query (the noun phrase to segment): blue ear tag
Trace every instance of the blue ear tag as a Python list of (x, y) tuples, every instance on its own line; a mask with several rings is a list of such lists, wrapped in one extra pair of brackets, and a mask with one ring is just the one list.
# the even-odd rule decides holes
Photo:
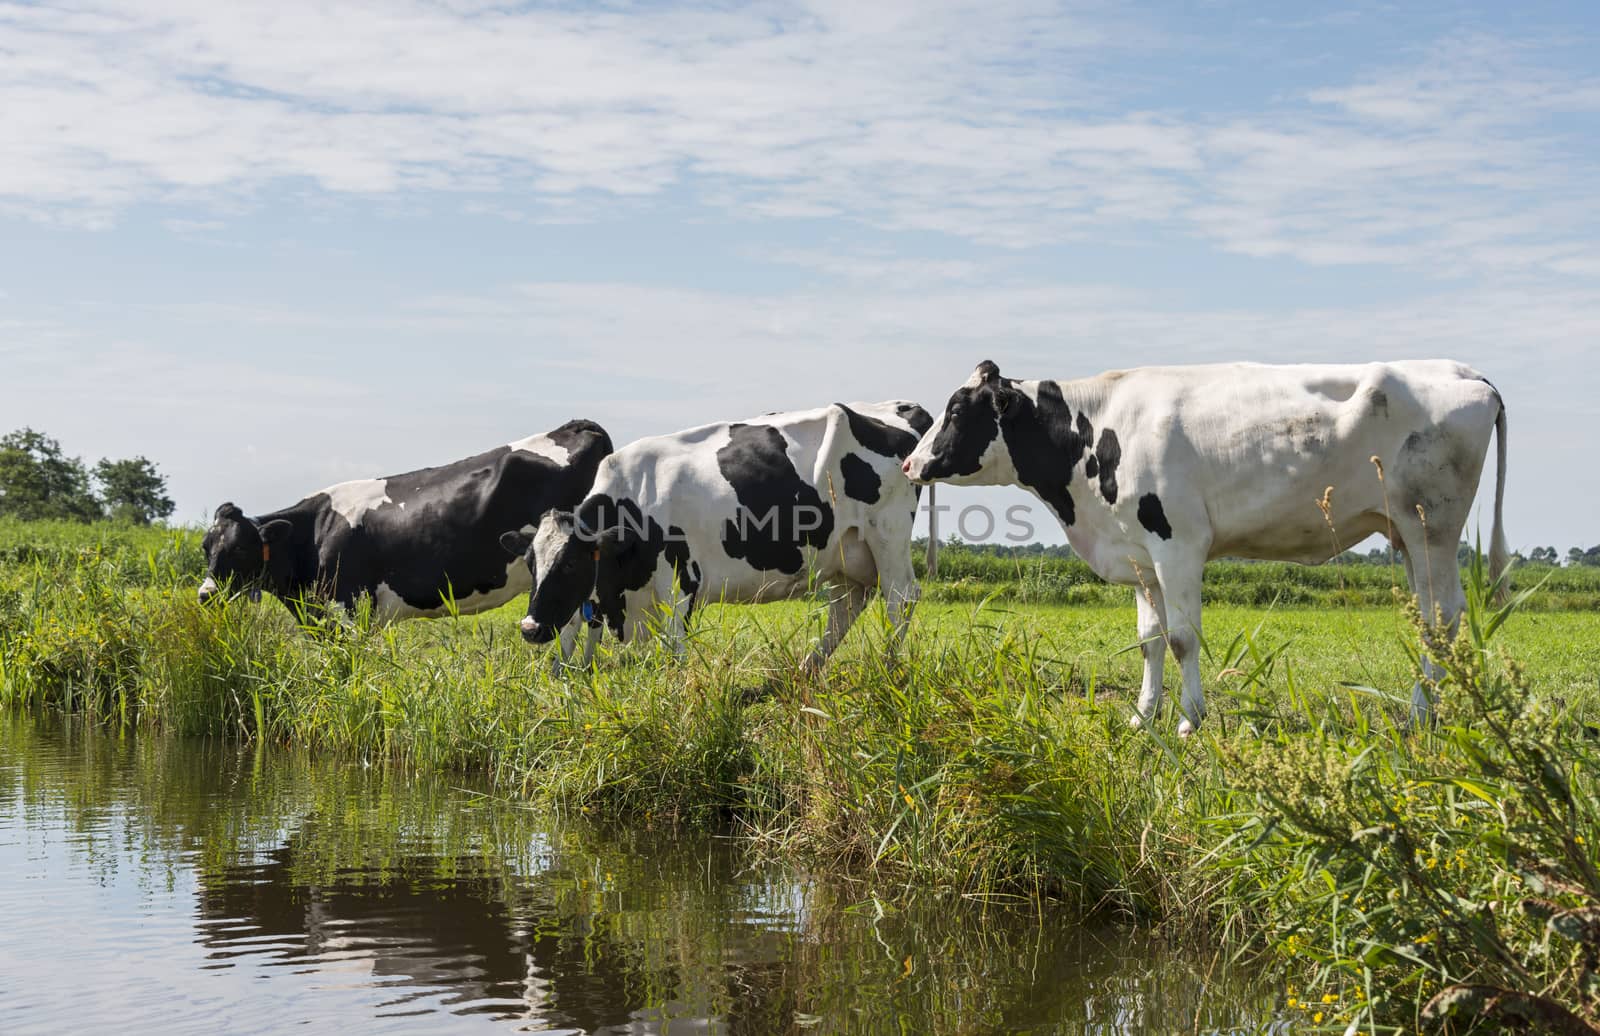
[(580, 611), (581, 616), (584, 621), (592, 623), (595, 619), (595, 607), (593, 601), (587, 600), (582, 603)]

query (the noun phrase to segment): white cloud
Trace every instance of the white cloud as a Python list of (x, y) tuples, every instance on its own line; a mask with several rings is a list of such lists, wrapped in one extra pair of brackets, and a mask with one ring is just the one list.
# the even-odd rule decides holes
[(329, 5), (302, 0), (228, 4), (151, 0), (136, 7), (90, 0), (73, 10), (0, 3), (0, 210), (101, 227), (131, 203), (153, 200), (233, 205), (274, 184), (308, 182), (331, 194), (386, 195), (443, 190), (505, 195), (514, 201), (474, 202), (483, 211), (526, 211), (530, 219), (595, 219), (592, 196), (645, 200), (678, 186), (741, 215), (770, 219), (840, 217), (892, 230), (931, 230), (986, 244), (1023, 247), (1145, 227), (1200, 235), (1230, 251), (1323, 264), (1383, 263), (1453, 275), (1503, 267), (1589, 276), (1599, 220), (1589, 187), (1600, 175), (1591, 139), (1561, 128), (1558, 116), (1600, 112), (1600, 79), (1545, 68), (1539, 50), (1482, 37), (1450, 37), (1410, 66), (1284, 95), (1263, 83), (1261, 100), (1224, 118), (1189, 115), (1181, 83), (1170, 83), (1169, 108), (1133, 107), (1114, 93), (1127, 68), (1155, 77), (1174, 52), (1154, 27), (1038, 2), (646, 8), (520, 8), (397, 0)]

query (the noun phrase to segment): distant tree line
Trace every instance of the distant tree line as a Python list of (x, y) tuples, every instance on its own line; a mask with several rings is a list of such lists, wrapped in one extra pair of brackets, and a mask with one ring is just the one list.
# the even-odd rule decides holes
[(0, 516), (26, 520), (53, 519), (83, 521), (109, 519), (147, 525), (172, 514), (175, 505), (166, 492), (166, 481), (153, 463), (143, 456), (118, 460), (102, 458), (91, 469), (79, 458), (65, 456), (58, 441), (26, 426), (0, 438)]
[[(1068, 544), (1046, 545), (1036, 542), (1024, 544), (968, 543), (953, 535), (942, 545), (947, 548), (971, 554), (1014, 559), (1058, 558), (1069, 559), (1076, 557)], [(1564, 563), (1570, 566), (1600, 567), (1600, 545), (1586, 549), (1572, 546), (1563, 558), (1553, 547), (1536, 547), (1526, 555), (1512, 553), (1513, 564), (1530, 563), (1558, 566)], [(1364, 553), (1353, 550), (1345, 550), (1329, 563), (1338, 565), (1387, 565), (1400, 562), (1400, 555), (1386, 546), (1372, 548)], [(1469, 564), (1475, 547), (1463, 541), (1458, 548), (1458, 560), (1462, 566)], [(914, 547), (919, 553), (926, 543), (926, 538), (914, 540)], [(1252, 559), (1228, 559), (1249, 564)]]

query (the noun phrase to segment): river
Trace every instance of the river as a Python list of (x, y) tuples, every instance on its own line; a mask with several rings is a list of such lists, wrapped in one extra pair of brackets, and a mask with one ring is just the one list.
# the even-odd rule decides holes
[(1118, 928), (1083, 928), (1052, 918), (1048, 908), (899, 895), (883, 903), (868, 885), (751, 861), (736, 839), (648, 829), (613, 831), (501, 801), (465, 778), (441, 779), (271, 747), (110, 732), (57, 716), (0, 716), (0, 1032), (237, 1033), (321, 1032), (750, 1033), (1286, 1033), (1277, 991), (1213, 953), (1170, 948)]

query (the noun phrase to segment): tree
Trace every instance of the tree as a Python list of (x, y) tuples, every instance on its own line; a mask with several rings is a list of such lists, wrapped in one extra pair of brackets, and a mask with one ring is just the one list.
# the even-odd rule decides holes
[(1587, 550), (1577, 547), (1570, 548), (1568, 554), (1568, 564), (1589, 567), (1600, 567), (1600, 544)]
[(0, 438), (0, 515), (27, 520), (58, 519), (88, 521), (101, 517), (101, 508), (91, 489), (89, 475), (81, 460), (63, 456), (59, 442), (27, 427)]
[(131, 459), (115, 460), (103, 459), (95, 466), (94, 477), (100, 485), (104, 508), (110, 517), (143, 525), (170, 515), (176, 506), (167, 494), (165, 480), (151, 461), (141, 455)]

